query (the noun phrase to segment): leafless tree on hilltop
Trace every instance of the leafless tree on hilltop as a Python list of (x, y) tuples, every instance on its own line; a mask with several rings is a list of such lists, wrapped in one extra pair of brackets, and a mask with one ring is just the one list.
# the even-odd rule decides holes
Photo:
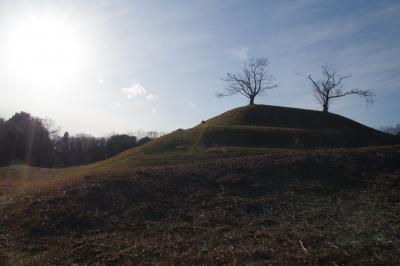
[(277, 87), (278, 85), (274, 83), (276, 79), (271, 75), (268, 72), (269, 63), (268, 59), (260, 57), (262, 58), (252, 59), (245, 63), (242, 69), (241, 73), (227, 73), (225, 77), (221, 79), (226, 82), (227, 86), (224, 93), (217, 93), (217, 97), (221, 97), (230, 96), (236, 94), (240, 94), (249, 99), (249, 104), (252, 105), (254, 104), (254, 100), (256, 96), (263, 95), (266, 91)]
[(352, 76), (351, 74), (347, 75), (340, 75), (337, 70), (333, 69), (330, 64), (326, 64), (321, 67), (323, 79), (317, 81), (312, 78), (310, 73), (307, 77), (312, 84), (314, 96), (317, 101), (322, 107), (324, 112), (328, 112), (331, 102), (331, 100), (338, 98), (344, 97), (350, 95), (357, 95), (361, 97), (365, 98), (368, 103), (372, 103), (374, 94), (370, 90), (350, 89), (345, 89), (344, 86), (345, 85), (344, 81)]

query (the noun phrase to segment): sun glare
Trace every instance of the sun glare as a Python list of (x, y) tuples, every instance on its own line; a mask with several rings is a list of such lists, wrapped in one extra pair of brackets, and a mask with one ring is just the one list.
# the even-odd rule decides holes
[(84, 54), (82, 42), (77, 30), (70, 26), (64, 21), (60, 19), (47, 17), (49, 18), (30, 18), (20, 22), (10, 33), (7, 48), (7, 60), (8, 69), (12, 71), (12, 75), (18, 79), (23, 79), (29, 82), (34, 82), (43, 84), (47, 83), (60, 82), (68, 78), (71, 78), (80, 71), (84, 63)]

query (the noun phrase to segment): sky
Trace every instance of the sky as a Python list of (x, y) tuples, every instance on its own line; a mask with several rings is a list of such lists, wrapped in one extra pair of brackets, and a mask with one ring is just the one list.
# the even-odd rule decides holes
[(318, 79), (321, 65), (330, 63), (344, 74), (353, 74), (346, 87), (370, 90), (376, 95), (374, 105), (368, 105), (359, 97), (346, 97), (332, 103), (330, 111), (376, 128), (400, 123), (400, 1), (367, 1), (305, 0), (301, 1), (233, 0), (225, 1), (205, 0), (137, 1), (133, 0), (93, 1), (0, 1), (0, 117), (7, 119), (16, 112), (25, 111), (42, 118), (50, 118), (65, 131), (102, 136), (111, 133), (125, 133), (140, 129), (168, 132), (180, 128), (188, 128), (230, 109), (248, 104), (248, 100), (239, 95), (222, 98), (215, 97), (216, 93), (223, 91), (225, 85), (221, 78), (228, 72), (238, 72), (248, 58), (264, 57), (270, 60), (270, 73), (276, 77), (279, 87), (256, 99), (255, 103), (320, 110), (320, 106), (314, 100), (310, 83), (303, 76), (309, 74)]

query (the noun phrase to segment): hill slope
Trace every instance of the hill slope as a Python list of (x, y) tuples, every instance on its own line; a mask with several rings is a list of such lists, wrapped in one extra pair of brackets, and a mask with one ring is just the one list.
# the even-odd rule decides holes
[(262, 105), (249, 105), (230, 110), (207, 121), (208, 126), (245, 126), (268, 127), (300, 129), (319, 130), (331, 130), (345, 132), (351, 132), (376, 133), (376, 130), (339, 115), (318, 111), (303, 109), (286, 107)]
[[(340, 116), (298, 109), (263, 106), (253, 106), (235, 109), (187, 130), (179, 130), (102, 162), (90, 165), (57, 170), (15, 166), (0, 169), (0, 231), (0, 265), (243, 265), (399, 265), (400, 227), (400, 145), (353, 148), (298, 149), (302, 147), (329, 147), (367, 145), (394, 142), (398, 140)], [(318, 128), (318, 122), (332, 122), (330, 129)], [(277, 119), (279, 115), (286, 118), (281, 121)]]
[(339, 115), (317, 111), (294, 108), (260, 105), (254, 105), (236, 108), (210, 119), (188, 130), (179, 130), (158, 139), (137, 150), (151, 154), (174, 152), (184, 152), (197, 151), (217, 146), (281, 148), (317, 148), (340, 147), (351, 147), (396, 144), (400, 143), (400, 139), (396, 136), (389, 135), (371, 128)]

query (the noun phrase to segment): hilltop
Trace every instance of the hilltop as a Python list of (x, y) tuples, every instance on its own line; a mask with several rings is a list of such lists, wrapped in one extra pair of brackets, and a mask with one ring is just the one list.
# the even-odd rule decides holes
[(270, 148), (318, 148), (353, 147), (396, 144), (400, 143), (400, 138), (376, 130), (342, 116), (324, 112), (296, 108), (262, 105), (249, 105), (231, 110), (205, 121), (194, 127), (186, 130), (181, 129), (160, 138), (144, 146), (140, 151), (151, 154), (174, 152), (200, 151), (213, 147), (247, 147)]
[[(178, 130), (101, 162), (85, 166), (62, 169), (50, 169), (16, 166), (0, 168), (0, 211), (4, 214), (0, 218), (0, 265), (30, 265), (109, 264), (140, 265), (146, 264), (201, 265), (243, 264), (260, 265), (316, 265), (371, 264), (392, 265), (399, 264), (400, 176), (400, 145), (373, 146), (377, 143), (395, 144), (398, 139), (337, 115), (299, 109), (256, 105), (234, 109), (186, 130)], [(339, 142), (331, 142), (334, 136)]]
[(358, 132), (377, 133), (375, 130), (359, 123), (339, 115), (331, 113), (305, 109), (287, 107), (263, 105), (249, 105), (233, 109), (206, 121), (209, 126), (245, 126), (268, 127), (285, 128), (309, 130), (330, 130), (348, 132)]

